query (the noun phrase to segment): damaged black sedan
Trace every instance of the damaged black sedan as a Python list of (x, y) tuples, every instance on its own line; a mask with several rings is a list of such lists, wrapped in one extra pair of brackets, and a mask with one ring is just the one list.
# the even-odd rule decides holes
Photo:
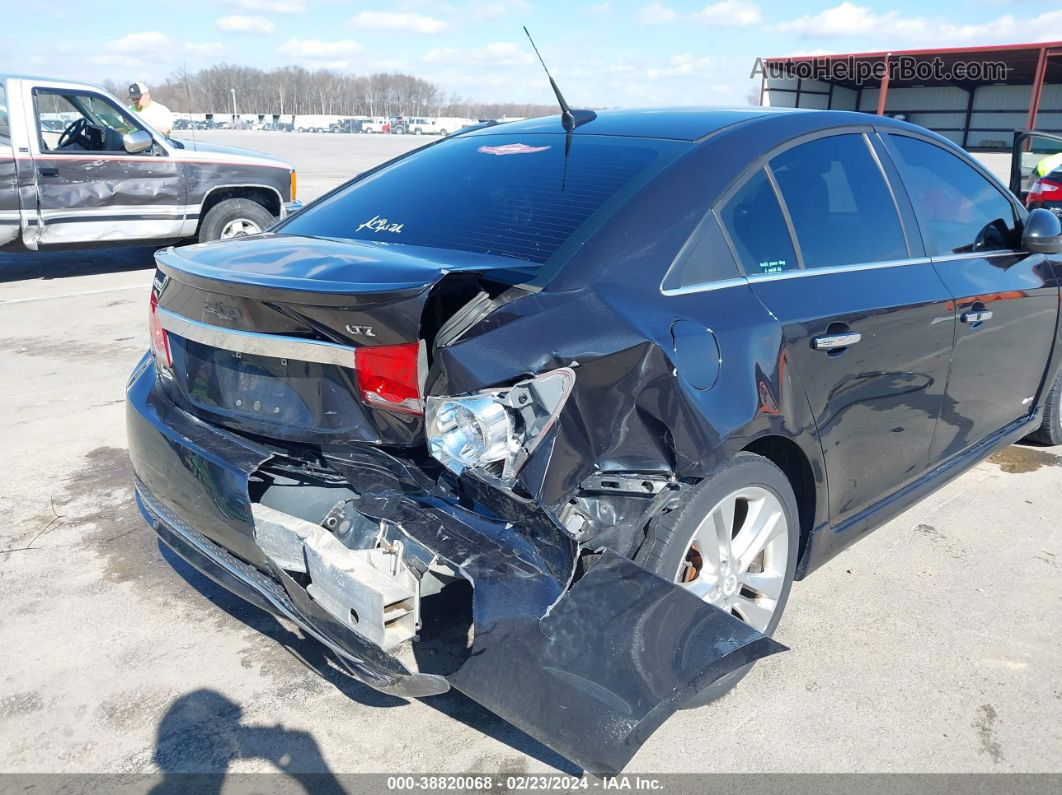
[[(615, 773), (675, 709), (708, 702), (731, 689), (755, 660), (783, 649), (772, 639), (794, 581), (994, 450), (1030, 434), (1052, 444), (1062, 441), (1058, 371), (1059, 221), (1053, 214), (1026, 210), (963, 150), (921, 128), (865, 114), (757, 109), (608, 112), (568, 130), (555, 118), (500, 125), (455, 135), (364, 173), (262, 235), (162, 251), (150, 300), (151, 351), (135, 369), (128, 387), (128, 433), (140, 510), (165, 543), (203, 572), (326, 644), (359, 680), (388, 693), (423, 697), (456, 688), (594, 773)], [(453, 654), (420, 655), (427, 642), (452, 644)]]

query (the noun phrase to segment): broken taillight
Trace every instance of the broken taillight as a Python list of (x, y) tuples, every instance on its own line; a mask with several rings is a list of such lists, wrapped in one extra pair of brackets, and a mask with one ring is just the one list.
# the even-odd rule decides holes
[(158, 308), (158, 298), (156, 293), (152, 290), (149, 306), (149, 324), (151, 349), (158, 364), (168, 368), (172, 368), (172, 359), (167, 334), (161, 323)]
[(361, 399), (370, 406), (397, 412), (413, 414), (423, 414), (424, 406), (421, 384), (422, 363), (424, 358), (422, 341), (385, 346), (362, 347), (355, 349), (355, 366)]

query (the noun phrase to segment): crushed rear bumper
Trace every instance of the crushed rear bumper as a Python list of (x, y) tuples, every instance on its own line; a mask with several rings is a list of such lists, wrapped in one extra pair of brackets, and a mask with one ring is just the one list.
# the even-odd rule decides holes
[(472, 583), (474, 643), (465, 664), (447, 677), (414, 672), (329, 613), (302, 586), (277, 567), (256, 543), (248, 480), (276, 452), (208, 424), (182, 411), (159, 391), (150, 357), (135, 370), (128, 389), (127, 423), (139, 508), (162, 540), (196, 568), (254, 604), (289, 619), (333, 650), (359, 680), (384, 692), (406, 696), (439, 694), (452, 686), (594, 774), (618, 773), (654, 730), (693, 695), (721, 677), (783, 647), (729, 615), (628, 560), (607, 551), (572, 585), (579, 548), (545, 509), (466, 475), (464, 485), (481, 509), (473, 512), (443, 490), (413, 464), (368, 446), (359, 446), (331, 464), (356, 493), (355, 508), (361, 515), (396, 527), (412, 542), (430, 551)]

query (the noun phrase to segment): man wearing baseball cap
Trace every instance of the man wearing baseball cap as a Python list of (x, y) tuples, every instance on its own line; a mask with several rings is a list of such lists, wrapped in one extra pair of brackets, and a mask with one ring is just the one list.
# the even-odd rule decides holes
[(152, 100), (147, 85), (140, 81), (130, 84), (128, 91), (131, 102), (129, 107), (139, 115), (152, 127), (167, 136), (171, 133), (173, 122), (173, 116), (170, 110), (160, 103)]

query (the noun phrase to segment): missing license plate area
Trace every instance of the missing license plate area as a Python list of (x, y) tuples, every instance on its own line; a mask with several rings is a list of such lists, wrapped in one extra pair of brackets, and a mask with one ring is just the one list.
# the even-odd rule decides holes
[(191, 340), (173, 337), (174, 369), (177, 382), (188, 398), (196, 407), (234, 419), (244, 419), (297, 431), (340, 432), (358, 427), (364, 414), (359, 408), (353, 369), (328, 364), (244, 353), (213, 347)]

